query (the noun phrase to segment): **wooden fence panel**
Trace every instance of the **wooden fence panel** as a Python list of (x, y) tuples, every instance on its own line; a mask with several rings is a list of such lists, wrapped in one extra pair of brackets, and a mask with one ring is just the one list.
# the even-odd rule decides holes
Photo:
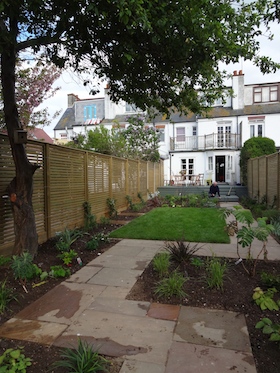
[(113, 198), (116, 202), (116, 206), (117, 210), (123, 209), (127, 206), (126, 195), (127, 195), (126, 188), (126, 180), (128, 176), (127, 173), (126, 169), (127, 161), (124, 159), (116, 158), (112, 158), (112, 168), (110, 173), (111, 193), (110, 198)]
[[(134, 201), (138, 201), (137, 195), (139, 191), (143, 198), (147, 200), (147, 192), (154, 193), (158, 187), (163, 185), (163, 168), (161, 163), (155, 164), (148, 162), (123, 159), (101, 154), (54, 145), (48, 144), (38, 141), (28, 141), (26, 149), (29, 160), (40, 165), (39, 169), (35, 172), (34, 177), (33, 204), (39, 241), (40, 244), (66, 227), (71, 228), (83, 226), (84, 222), (84, 214), (83, 203), (87, 202), (91, 205), (92, 213), (98, 218), (108, 214), (107, 198), (116, 198), (117, 209), (121, 210), (127, 207), (126, 195), (130, 195)], [(0, 255), (11, 251), (14, 243), (14, 228), (10, 202), (6, 192), (6, 188), (15, 176), (15, 168), (7, 135), (0, 135), (0, 245)]]
[(251, 159), (248, 162), (248, 193), (251, 198), (257, 198), (260, 202), (265, 196), (269, 205), (276, 204), (277, 209), (280, 209), (280, 153), (274, 153), (274, 154)]
[(108, 210), (107, 206), (106, 201), (110, 196), (109, 180), (110, 166), (110, 158), (107, 156), (95, 153), (88, 153), (88, 201), (91, 206), (93, 214), (97, 216), (105, 215)]
[(278, 166), (278, 161), (279, 157), (278, 154), (275, 154), (267, 156), (268, 169), (267, 178), (267, 189), (265, 194), (267, 197), (267, 203), (270, 205), (274, 204), (277, 200), (277, 194), (279, 198), (278, 189), (278, 176), (277, 172)]
[[(137, 195), (139, 191), (139, 187), (138, 183), (140, 176), (138, 173), (139, 169), (138, 167), (140, 163), (136, 160), (128, 160), (127, 164), (128, 168), (128, 175), (127, 173), (128, 178), (127, 195), (131, 196), (132, 201), (136, 203), (137, 201)], [(140, 202), (139, 199), (138, 202)]]
[(85, 187), (84, 183), (85, 175), (85, 169), (84, 165), (85, 159), (85, 152), (63, 147), (54, 146), (50, 148), (50, 158), (49, 177), (50, 183), (49, 187), (50, 203), (50, 213), (49, 218), (51, 222), (51, 237), (66, 227), (71, 228), (83, 226), (84, 219), (83, 204), (85, 201)]

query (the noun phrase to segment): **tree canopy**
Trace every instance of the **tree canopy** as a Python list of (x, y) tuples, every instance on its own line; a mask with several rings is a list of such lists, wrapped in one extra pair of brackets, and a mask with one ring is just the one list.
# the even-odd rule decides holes
[(38, 166), (29, 162), (24, 145), (15, 143), (15, 133), (22, 128), (19, 118), (15, 90), (15, 72), (18, 55), (27, 49), (31, 53), (44, 53), (45, 57), (60, 67), (71, 66), (77, 71), (91, 71), (93, 76), (106, 79), (110, 86), (110, 97), (116, 101), (122, 99), (129, 103), (133, 103), (143, 110), (152, 107), (166, 113), (173, 107), (180, 111), (191, 111), (198, 113), (203, 110), (206, 102), (210, 103), (221, 94), (225, 72), (219, 72), (219, 62), (236, 62), (241, 58), (253, 60), (264, 71), (275, 70), (278, 66), (267, 57), (258, 57), (259, 43), (256, 38), (261, 32), (260, 28), (262, 20), (268, 22), (279, 17), (277, 1), (258, 0), (249, 3), (242, 0), (177, 0), (105, 0), (0, 0), (0, 32), (1, 80), (5, 119), (17, 174), (9, 187), (16, 229), (15, 254), (25, 250), (35, 253), (37, 244), (35, 220), (32, 204), (33, 175)]
[(247, 166), (249, 158), (255, 158), (260, 156), (272, 154), (276, 152), (275, 142), (271, 139), (266, 137), (253, 137), (245, 141), (240, 153), (240, 166), (242, 179), (244, 184), (247, 185)]

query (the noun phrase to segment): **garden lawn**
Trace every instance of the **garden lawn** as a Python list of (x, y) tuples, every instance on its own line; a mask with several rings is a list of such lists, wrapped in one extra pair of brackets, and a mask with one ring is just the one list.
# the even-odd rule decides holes
[(110, 237), (117, 238), (142, 239), (153, 240), (175, 241), (183, 239), (184, 241), (197, 242), (222, 243), (229, 243), (230, 240), (224, 228), (226, 225), (225, 221), (219, 215), (219, 211), (215, 208), (180, 208), (160, 207), (152, 210), (146, 214), (135, 219), (115, 231), (111, 232)]

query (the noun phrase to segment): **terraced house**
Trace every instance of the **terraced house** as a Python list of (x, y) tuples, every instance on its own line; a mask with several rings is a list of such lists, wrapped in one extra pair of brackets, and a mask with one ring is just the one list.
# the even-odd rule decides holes
[[(160, 153), (164, 163), (164, 176), (166, 184), (187, 184), (206, 185), (215, 180), (221, 183), (227, 183), (232, 185), (241, 183), (239, 163), (240, 150), (244, 142), (250, 138), (256, 136), (268, 137), (275, 141), (276, 147), (280, 149), (280, 82), (274, 82), (245, 85), (244, 80), (244, 75), (242, 71), (234, 71), (232, 78), (232, 84), (233, 96), (228, 95), (225, 104), (218, 100), (206, 117), (192, 113), (188, 115), (172, 114), (169, 119), (158, 115), (148, 126), (153, 126), (160, 134)], [(72, 94), (68, 95), (68, 107), (54, 129), (55, 142), (69, 141), (79, 133), (86, 133), (102, 123), (105, 127), (111, 128), (116, 125), (116, 120), (122, 128), (128, 125), (126, 117), (140, 112), (133, 105), (129, 105), (124, 102), (116, 104), (111, 101), (106, 87), (104, 98), (95, 98), (83, 100)]]

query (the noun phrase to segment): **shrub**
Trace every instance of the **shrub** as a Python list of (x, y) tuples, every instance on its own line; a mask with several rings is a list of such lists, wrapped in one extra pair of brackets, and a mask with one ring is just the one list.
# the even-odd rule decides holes
[(198, 251), (200, 247), (196, 244), (186, 243), (183, 239), (173, 242), (167, 242), (165, 243), (165, 247), (168, 252), (170, 255), (170, 260), (171, 264), (175, 265), (176, 268), (180, 267), (183, 271), (185, 271), (187, 265), (190, 261), (194, 254)]
[(69, 268), (66, 269), (61, 266), (52, 266), (50, 267), (51, 271), (49, 272), (49, 276), (51, 277), (58, 278), (62, 278), (70, 276), (71, 273)]
[(97, 241), (95, 238), (92, 238), (91, 240), (87, 242), (86, 247), (87, 250), (94, 251), (98, 249), (99, 245), (98, 239)]
[(56, 245), (57, 249), (61, 252), (67, 251), (69, 250), (71, 245), (80, 237), (83, 235), (81, 231), (77, 230), (72, 230), (65, 228), (66, 229), (62, 232), (58, 233), (58, 235), (59, 239)]

